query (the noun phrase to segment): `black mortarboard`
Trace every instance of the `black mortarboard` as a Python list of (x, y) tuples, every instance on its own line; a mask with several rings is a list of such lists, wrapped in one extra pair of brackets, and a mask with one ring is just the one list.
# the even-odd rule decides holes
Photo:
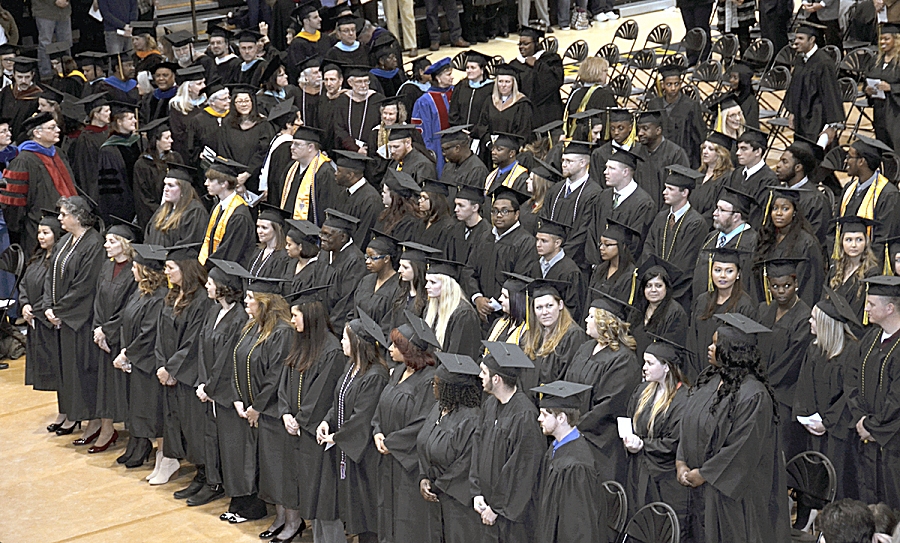
[(116, 115), (126, 113), (135, 113), (139, 106), (135, 103), (114, 100), (109, 102), (108, 104), (111, 110), (111, 115), (115, 116)]
[(569, 154), (589, 156), (591, 155), (594, 144), (590, 142), (573, 140), (566, 143), (565, 149), (563, 150), (563, 154)]
[(428, 325), (426, 321), (412, 313), (410, 310), (406, 309), (404, 313), (414, 334), (412, 338), (404, 334), (405, 337), (416, 344), (422, 350), (426, 350), (429, 344), (438, 349), (442, 347), (432, 328)]
[(796, 275), (796, 269), (798, 264), (807, 261), (807, 258), (791, 257), (780, 257), (766, 260), (760, 263), (765, 269), (764, 275), (769, 278), (782, 277), (792, 275)]
[(215, 266), (209, 270), (209, 276), (217, 285), (226, 286), (231, 289), (237, 291), (243, 291), (243, 280), (252, 277), (252, 274), (248, 271), (239, 263), (209, 257), (208, 261)]
[(230, 159), (216, 155), (214, 158), (209, 168), (220, 173), (236, 177), (242, 172), (248, 170), (247, 166)]
[(40, 97), (50, 101), (56, 102), (58, 104), (62, 102), (64, 98), (63, 93), (56, 89), (48, 85), (41, 86), (42, 91)]
[(288, 279), (274, 277), (252, 277), (254, 278), (245, 280), (245, 290), (257, 293), (277, 294), (281, 294), (283, 290), (282, 284), (291, 280)]
[(485, 54), (474, 50), (470, 50), (465, 53), (465, 63), (471, 62), (476, 63), (483, 69), (487, 65), (489, 56)]
[(532, 132), (542, 137), (545, 136), (550, 137), (553, 131), (562, 129), (564, 122), (561, 120), (552, 121), (535, 129), (534, 128)]
[(389, 168), (383, 178), (383, 182), (388, 186), (390, 190), (402, 197), (408, 198), (421, 193), (421, 188), (416, 182), (414, 178), (405, 172), (397, 171)]
[(62, 115), (66, 118), (80, 122), (84, 119), (85, 113), (84, 107), (77, 104), (77, 99), (71, 95), (65, 94), (66, 98), (59, 104)]
[(322, 225), (342, 230), (348, 233), (353, 232), (360, 221), (355, 217), (338, 211), (331, 208), (325, 210), (326, 218)]
[(507, 200), (513, 203), (513, 207), (517, 210), (532, 197), (530, 195), (519, 191), (511, 187), (507, 187), (499, 184), (490, 194), (492, 197), (492, 201), (503, 199)]
[(435, 354), (441, 364), (435, 371), (435, 376), (440, 381), (458, 385), (467, 384), (480, 384), (478, 377), (481, 371), (480, 366), (470, 357), (465, 355), (439, 352)]
[(191, 43), (194, 39), (194, 35), (190, 32), (186, 30), (182, 30), (173, 32), (165, 36), (166, 40), (174, 47), (176, 48), (185, 46)]
[[(592, 389), (591, 385), (558, 380), (551, 383), (532, 388), (529, 391), (541, 394), (539, 403), (540, 407), (546, 409), (577, 409), (582, 407), (586, 402), (582, 394)], [(570, 421), (571, 424), (576, 421)]]
[(675, 76), (681, 76), (687, 71), (687, 67), (676, 64), (667, 64), (660, 67), (659, 70), (661, 77), (665, 78)]
[(530, 277), (525, 276), (517, 273), (504, 271), (503, 274), (506, 278), (502, 284), (502, 288), (505, 288), (511, 294), (524, 291), (534, 280)]
[(527, 285), (526, 290), (531, 299), (534, 300), (543, 296), (550, 295), (563, 300), (563, 294), (571, 284), (569, 281), (542, 279), (536, 279)]
[(242, 29), (238, 37), (238, 43), (255, 43), (259, 41), (263, 36), (257, 31), (249, 29)]
[(180, 83), (191, 81), (198, 81), (205, 78), (206, 72), (202, 65), (198, 65), (185, 68), (181, 68), (176, 71), (176, 80)]
[(720, 193), (717, 199), (730, 203), (733, 207), (735, 212), (740, 212), (746, 218), (757, 203), (754, 197), (743, 192), (726, 185)]
[(878, 221), (855, 215), (848, 215), (833, 219), (829, 221), (840, 225), (841, 233), (863, 233), (868, 234), (869, 230), (868, 229), (882, 224)]
[(58, 241), (64, 233), (58, 218), (59, 212), (58, 210), (52, 210), (41, 208), (42, 216), (38, 224), (49, 227), (53, 232), (56, 240)]
[(634, 123), (634, 115), (632, 111), (628, 109), (622, 108), (610, 108), (606, 111), (608, 112), (609, 122), (625, 122)]
[[(104, 66), (105, 64), (106, 54), (104, 53), (93, 51), (86, 51), (75, 55), (80, 67), (88, 66)], [(6, 53), (0, 53), (1, 55)]]
[[(825, 153), (824, 149), (818, 145), (809, 142), (800, 136), (795, 134), (795, 141), (784, 150), (791, 153), (796, 160), (804, 165), (805, 170), (814, 168), (820, 162), (824, 159)], [(811, 174), (811, 171), (805, 173)], [(810, 166), (805, 165), (810, 163)]]
[(364, 310), (357, 306), (357, 312), (360, 317), (349, 322), (348, 326), (363, 339), (370, 343), (374, 343), (383, 347), (387, 347), (387, 341), (381, 328)]
[(148, 268), (158, 271), (162, 271), (166, 256), (166, 252), (164, 248), (160, 246), (141, 244), (132, 244), (132, 247), (135, 251), (134, 261)]
[(522, 26), (520, 29), (520, 36), (527, 36), (537, 40), (541, 39), (545, 37), (545, 31), (541, 29), (528, 26)]
[(0, 46), (0, 56), (11, 55), (9, 54), (15, 55), (17, 51), (17, 47), (7, 42), (1, 45)]
[(767, 146), (768, 139), (769, 135), (760, 130), (745, 124), (744, 127), (744, 132), (736, 139), (740, 143), (754, 143), (758, 146), (764, 148)]
[(293, 139), (314, 143), (320, 143), (321, 139), (322, 131), (316, 128), (305, 126), (299, 126), (293, 135)]
[(484, 193), (481, 187), (465, 185), (459, 185), (457, 188), (456, 198), (464, 199), (477, 204), (483, 205), (484, 201)]
[(306, 2), (300, 4), (296, 7), (295, 7), (291, 13), (291, 17), (296, 18), (299, 22), (306, 18), (313, 13), (319, 11), (319, 7), (318, 2)]
[[(371, 102), (372, 105), (376, 105), (380, 107), (395, 106), (403, 101), (403, 96), (396, 96), (387, 96), (376, 99)], [(437, 133), (440, 134), (440, 132)]]
[(815, 189), (782, 187), (770, 187), (768, 191), (769, 195), (762, 197), (765, 199), (760, 202), (760, 205), (765, 205), (765, 217), (769, 215), (770, 206), (766, 202), (771, 203), (780, 198), (785, 199), (793, 203), (796, 208), (800, 202), (801, 197), (805, 194), (813, 191)]
[(284, 226), (285, 220), (291, 217), (291, 213), (288, 211), (276, 206), (261, 201), (258, 205), (259, 212), (258, 219), (268, 220), (274, 223)]
[(751, 253), (750, 252), (739, 249), (728, 247), (720, 247), (711, 251), (712, 261), (727, 264), (736, 264), (740, 270), (742, 258), (746, 255)]
[(900, 236), (892, 236), (882, 240), (885, 246), (886, 257), (886, 261), (885, 267), (892, 269), (893, 267), (893, 259), (900, 251)]
[[(313, 244), (317, 244), (319, 239), (320, 228), (313, 223), (307, 220), (290, 219), (290, 218), (285, 221), (291, 227), (287, 234), (296, 242), (303, 240)], [(295, 239), (295, 235), (301, 236)], [(296, 234), (291, 233), (296, 232)]]
[(645, 350), (645, 354), (651, 354), (661, 361), (670, 364), (674, 364), (683, 368), (684, 359), (690, 356), (691, 352), (687, 348), (664, 337), (648, 332), (648, 335), (652, 341)]
[(459, 271), (466, 265), (460, 262), (453, 261), (431, 257), (427, 257), (426, 262), (427, 266), (426, 273), (431, 274), (436, 274), (445, 275), (459, 281)]
[(70, 47), (68, 43), (64, 42), (57, 42), (49, 44), (44, 48), (46, 53), (50, 59), (60, 59), (68, 54), (69, 54)]
[(373, 44), (372, 49), (372, 56), (377, 60), (383, 59), (382, 58), (396, 53), (396, 49), (393, 40), (385, 40), (380, 43)]
[(359, 153), (342, 150), (334, 150), (334, 162), (339, 167), (347, 168), (356, 171), (364, 171), (371, 159), (366, 156)]
[(343, 67), (337, 62), (326, 59), (323, 59), (320, 66), (320, 70), (323, 75), (329, 71), (337, 71), (343, 78)]
[(352, 13), (348, 13), (340, 16), (335, 19), (335, 28), (342, 25), (355, 24), (357, 33), (360, 31), (364, 24), (359, 17)]
[(248, 94), (255, 99), (256, 93), (258, 92), (258, 88), (246, 83), (232, 83), (224, 85), (229, 89), (231, 98), (234, 99), (235, 96), (240, 93)]
[(76, 103), (85, 107), (86, 111), (89, 111), (107, 104), (107, 100), (108, 96), (106, 92), (100, 92), (102, 93), (93, 94), (81, 99)]
[(706, 140), (722, 147), (726, 150), (730, 152), (735, 149), (736, 141), (735, 139), (720, 132), (712, 131), (707, 135)]
[(569, 226), (546, 218), (540, 218), (537, 223), (536, 233), (542, 233), (560, 237), (564, 242), (566, 239), (568, 234)]
[(322, 61), (322, 57), (317, 55), (313, 55), (297, 62), (296, 67), (300, 72), (304, 71), (311, 68), (320, 68)]
[(639, 112), (637, 120), (638, 124), (651, 124), (662, 125), (664, 112), (661, 110), (651, 110)]
[(823, 285), (823, 292), (826, 296), (816, 304), (820, 309), (830, 317), (840, 322), (844, 322), (852, 325), (859, 326), (860, 324), (856, 313), (842, 295), (831, 289), (828, 285)]
[(881, 25), (881, 34), (900, 34), (900, 23), (892, 22), (887, 22)]
[(612, 239), (626, 246), (630, 250), (634, 245), (635, 241), (641, 238), (642, 234), (640, 231), (635, 229), (630, 226), (613, 219), (608, 219), (605, 229), (600, 236)]
[(268, 113), (267, 118), (278, 130), (282, 129), (289, 122), (291, 122), (295, 119), (298, 108), (293, 104), (293, 100), (284, 100), (273, 107)]
[(517, 151), (520, 149), (525, 139), (516, 134), (512, 134), (503, 132), (494, 132), (492, 144), (494, 146), (498, 146)]
[(53, 114), (47, 112), (38, 113), (22, 122), (21, 129), (21, 133), (26, 133), (31, 130), (48, 122), (54, 120)]
[(324, 303), (323, 297), (325, 293), (324, 291), (332, 287), (334, 285), (329, 284), (327, 285), (320, 285), (307, 288), (288, 294), (284, 298), (290, 305), (295, 306), (306, 303), (318, 301)]
[(436, 194), (440, 194), (444, 196), (449, 196), (450, 192), (449, 188), (454, 185), (447, 182), (428, 178), (424, 178), (422, 191)]
[(470, 135), (467, 129), (471, 127), (471, 123), (466, 125), (453, 126), (447, 129), (438, 132), (435, 134), (441, 136), (441, 144), (459, 141), (468, 141)]
[(616, 148), (615, 150), (608, 160), (618, 162), (627, 166), (633, 170), (637, 168), (638, 161), (644, 161), (640, 156), (628, 150), (621, 148)]
[(868, 278), (863, 280), (868, 284), (867, 291), (868, 295), (895, 297), (900, 297), (900, 277), (894, 276), (888, 276), (882, 275)]
[(272, 55), (270, 59), (266, 63), (259, 80), (262, 84), (266, 82), (285, 64), (281, 53)]
[(414, 242), (407, 241), (400, 244), (402, 248), (402, 254), (400, 259), (425, 263), (429, 259), (441, 254), (442, 250)]
[(169, 129), (169, 121), (168, 117), (161, 117), (141, 126), (137, 131), (140, 133), (149, 133), (154, 132), (161, 128), (165, 130), (159, 130), (164, 131)]
[(196, 260), (199, 256), (199, 248), (202, 244), (198, 242), (196, 243), (182, 244), (164, 248), (166, 252), (166, 261), (177, 261)]
[(109, 215), (114, 224), (106, 229), (106, 234), (112, 234), (126, 239), (131, 242), (137, 242), (141, 241), (143, 232), (140, 226), (136, 224), (114, 215)]
[(535, 157), (536, 164), (532, 167), (531, 172), (540, 177), (552, 183), (556, 183), (564, 179), (564, 175), (552, 165), (539, 158)]
[(637, 274), (638, 278), (643, 278), (645, 274), (649, 272), (658, 273), (664, 273), (668, 278), (670, 284), (675, 285), (683, 275), (683, 271), (669, 262), (654, 254), (650, 254), (642, 264), (638, 267)]
[(727, 325), (732, 327), (745, 334), (755, 334), (772, 332), (772, 330), (762, 325), (750, 318), (740, 313), (726, 313), (713, 315), (722, 321)]
[(415, 125), (409, 124), (395, 124), (386, 126), (385, 129), (389, 130), (388, 141), (395, 141), (406, 138), (413, 138), (413, 131), (417, 131), (418, 129)]
[(165, 177), (183, 180), (183, 181), (192, 182), (197, 171), (198, 170), (194, 167), (174, 162), (167, 162), (167, 171)]
[(512, 378), (517, 378), (523, 369), (534, 369), (534, 364), (517, 344), (483, 340), (482, 343), (490, 354), (482, 359), (482, 363), (494, 372)]
[(39, 60), (27, 57), (17, 56), (13, 58), (14, 64), (14, 71), (18, 73), (28, 73), (33, 72), (37, 67), (38, 61)]
[(514, 67), (507, 63), (501, 63), (494, 68), (494, 76), (508, 76), (517, 77), (517, 71)]
[(810, 22), (809, 20), (804, 20), (799, 26), (796, 31), (796, 33), (803, 34), (817, 38), (817, 41), (821, 39), (823, 35), (824, 30), (826, 30), (826, 27), (822, 25)]
[(369, 74), (370, 67), (365, 65), (344, 65), (343, 67), (345, 76), (348, 78), (351, 77), (370, 77), (370, 72)]
[(736, 96), (733, 92), (729, 92), (720, 95), (711, 100), (708, 105), (712, 108), (721, 108), (722, 111), (728, 109), (739, 106), (736, 100)]
[(668, 175), (664, 182), (665, 184), (675, 186), (684, 189), (693, 190), (699, 180), (703, 178), (704, 174), (678, 164), (674, 164), (666, 167)]
[(208, 39), (215, 37), (221, 37), (229, 40), (233, 36), (233, 32), (224, 26), (225, 22), (224, 18), (213, 18), (206, 21), (206, 31)]
[(174, 62), (162, 61), (152, 65), (150, 69), (150, 74), (155, 74), (157, 70), (165, 68), (170, 70), (173, 74), (177, 74), (178, 70), (180, 69), (179, 64)]
[(861, 135), (857, 135), (857, 140), (852, 143), (851, 147), (856, 150), (858, 154), (864, 158), (880, 162), (882, 153), (887, 152), (893, 152), (890, 147), (879, 140), (871, 138)]
[(581, 120), (583, 119), (598, 118), (603, 115), (604, 111), (599, 109), (589, 109), (584, 111), (570, 114), (569, 119)]
[(624, 322), (628, 322), (632, 312), (637, 313), (638, 309), (626, 302), (612, 296), (593, 287), (588, 288), (599, 296), (591, 301), (590, 307), (592, 308), (605, 310)]
[(146, 35), (156, 38), (157, 32), (158, 20), (154, 19), (155, 20), (145, 21), (139, 20), (130, 22), (130, 26), (132, 30), (132, 36), (139, 36)]
[(382, 255), (389, 255), (393, 257), (397, 254), (399, 244), (401, 241), (387, 234), (377, 230), (373, 229), (370, 232), (370, 240), (367, 246)]

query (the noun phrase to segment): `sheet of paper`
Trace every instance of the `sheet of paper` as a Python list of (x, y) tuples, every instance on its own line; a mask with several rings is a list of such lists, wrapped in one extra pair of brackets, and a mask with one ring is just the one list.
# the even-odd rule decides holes
[(628, 417), (617, 417), (617, 424), (619, 437), (623, 439), (629, 436), (634, 435), (632, 424), (632, 419)]
[(806, 426), (812, 426), (818, 423), (821, 423), (822, 421), (821, 415), (817, 412), (807, 417), (801, 416), (796, 417), (798, 421), (802, 424)]
[(326, 443), (325, 448), (324, 450), (327, 451), (334, 446), (334, 443)]
[(480, 147), (480, 139), (472, 139), (471, 145), (470, 148), (473, 153), (478, 154)]
[(377, 150), (377, 154), (384, 159), (389, 160), (390, 160), (390, 153), (388, 150), (387, 145), (381, 145)]
[(92, 5), (91, 9), (89, 10), (88, 15), (92, 17), (98, 21), (102, 23), (103, 19), (101, 12), (96, 8)]
[(866, 83), (867, 87), (876, 88), (876, 93), (871, 97), (879, 99), (886, 99), (885, 94), (883, 90), (877, 89), (877, 85), (881, 83), (881, 79), (870, 78), (866, 78)]

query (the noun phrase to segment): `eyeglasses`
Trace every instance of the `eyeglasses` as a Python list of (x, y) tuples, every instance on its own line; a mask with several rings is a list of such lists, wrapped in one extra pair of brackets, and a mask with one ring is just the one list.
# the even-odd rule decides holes
[(505, 217), (515, 212), (514, 210), (508, 209), (492, 209), (490, 213), (491, 215), (492, 216)]
[(616, 242), (610, 242), (612, 243), (602, 242), (602, 240), (599, 244), (600, 247), (615, 247), (619, 244)]
[(370, 261), (375, 262), (382, 260), (388, 257), (390, 255), (378, 255), (376, 256), (366, 255), (365, 258), (366, 261)]
[(717, 206), (715, 210), (717, 212), (721, 214), (724, 213), (733, 213), (736, 211), (730, 210), (725, 210), (720, 207)]

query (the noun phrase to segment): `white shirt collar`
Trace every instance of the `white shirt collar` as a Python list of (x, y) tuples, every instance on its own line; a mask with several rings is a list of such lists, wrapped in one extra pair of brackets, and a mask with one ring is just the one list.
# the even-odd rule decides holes
[[(535, 60), (539, 59), (545, 52), (543, 49), (538, 51), (533, 55), (532, 55)], [(524, 58), (521, 54), (516, 57), (518, 61), (524, 64), (525, 62), (525, 56)]]
[(749, 168), (744, 166), (744, 170), (747, 174), (748, 178), (756, 173), (762, 169), (765, 165), (765, 160), (761, 160), (754, 166)]
[(818, 49), (817, 43), (816, 45), (815, 43), (812, 48), (809, 52), (804, 55), (804, 61), (808, 61), (811, 57)]
[(674, 214), (675, 221), (679, 220), (689, 211), (691, 207), (689, 202), (676, 212), (670, 208), (670, 213)]
[(796, 184), (789, 187), (790, 188), (795, 189), (803, 187), (808, 181), (808, 177), (804, 177), (801, 181)]
[(224, 212), (225, 208), (226, 209), (230, 202), (230, 201), (237, 193), (238, 192), (234, 191), (227, 197), (219, 202), (219, 204)]
[(231, 53), (230, 53), (220, 57), (216, 57), (214, 58), (216, 65), (219, 65), (225, 62), (227, 62), (234, 58), (237, 58), (235, 54)]
[(492, 228), (492, 232), (495, 238), (495, 241), (498, 241), (519, 227), (521, 223), (517, 222), (505, 232), (503, 234), (499, 234), (497, 228), (495, 227)]
[(570, 191), (575, 191), (580, 187), (587, 181), (589, 177), (588, 173), (585, 173), (583, 177), (573, 181), (570, 177), (566, 181), (568, 187)]
[(632, 179), (627, 185), (620, 190), (613, 189), (619, 198), (618, 202), (620, 204), (637, 190), (638, 186), (636, 182)]
[(368, 181), (363, 177), (353, 185), (347, 189), (351, 196), (352, 195), (365, 185)]

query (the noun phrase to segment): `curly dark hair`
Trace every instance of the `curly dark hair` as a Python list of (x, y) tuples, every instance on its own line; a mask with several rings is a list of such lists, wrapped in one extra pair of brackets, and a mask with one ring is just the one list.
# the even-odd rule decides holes
[[(783, 250), (782, 254), (789, 255), (796, 255), (795, 248), (801, 237), (801, 232), (805, 231), (812, 236), (816, 236), (802, 209), (794, 202), (789, 200), (794, 209), (794, 216), (790, 224), (782, 230), (784, 237), (781, 243)], [(770, 217), (765, 224), (761, 226), (755, 255), (754, 263), (758, 263), (769, 258), (778, 243), (777, 238), (778, 232)], [(780, 198), (774, 198), (773, 203)]]
[(779, 419), (775, 394), (768, 381), (767, 374), (761, 363), (761, 354), (755, 343), (742, 338), (743, 333), (724, 326), (717, 329), (716, 355), (719, 366), (711, 365), (699, 375), (696, 387), (699, 387), (707, 383), (717, 374), (721, 377), (722, 382), (716, 394), (716, 398), (710, 408), (710, 412), (714, 414), (721, 401), (728, 399), (727, 413), (730, 420), (733, 415), (737, 393), (745, 378), (749, 376), (754, 378), (765, 387), (773, 403), (773, 422), (778, 423)]
[(437, 379), (438, 402), (441, 409), (451, 412), (460, 407), (465, 407), (476, 408), (481, 406), (482, 400), (482, 388), (480, 380), (476, 376), (472, 376), (466, 383), (460, 384)]
[(394, 328), (390, 334), (390, 339), (403, 356), (405, 365), (414, 371), (418, 371), (428, 366), (435, 366), (435, 361), (433, 355), (427, 351), (420, 349), (409, 341), (400, 331), (399, 328)]

